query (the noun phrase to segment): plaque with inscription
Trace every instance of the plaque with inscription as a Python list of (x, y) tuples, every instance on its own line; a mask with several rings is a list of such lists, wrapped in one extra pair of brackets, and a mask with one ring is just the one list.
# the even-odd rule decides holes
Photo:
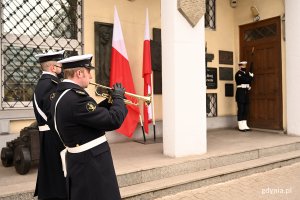
[(226, 83), (225, 86), (225, 97), (233, 97), (234, 95), (233, 88), (233, 84)]
[(219, 50), (219, 64), (224, 64), (233, 65), (233, 52), (231, 51), (225, 51)]
[(233, 68), (227, 67), (219, 67), (219, 79), (222, 80), (233, 80)]
[(206, 83), (207, 89), (217, 89), (217, 68), (214, 68), (208, 67), (206, 73)]
[(162, 65), (161, 46), (161, 29), (157, 28), (153, 28), (153, 40), (150, 41), (151, 53), (151, 59), (153, 74), (153, 90), (154, 94), (162, 94)]

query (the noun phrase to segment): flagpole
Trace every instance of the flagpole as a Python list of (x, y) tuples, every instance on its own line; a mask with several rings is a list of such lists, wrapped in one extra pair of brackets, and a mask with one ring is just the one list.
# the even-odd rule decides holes
[(140, 113), (139, 118), (140, 118), (140, 122), (143, 134), (144, 144), (146, 141), (146, 140), (144, 128), (141, 115)]
[(151, 105), (152, 109), (152, 120), (154, 137), (154, 141), (156, 141), (156, 133), (155, 122), (155, 118), (154, 103), (154, 97), (153, 93), (154, 95), (153, 90), (154, 87), (153, 82), (153, 72), (152, 70), (151, 77), (151, 86), (152, 84), (151, 91), (152, 89), (151, 94), (151, 101), (152, 107)]

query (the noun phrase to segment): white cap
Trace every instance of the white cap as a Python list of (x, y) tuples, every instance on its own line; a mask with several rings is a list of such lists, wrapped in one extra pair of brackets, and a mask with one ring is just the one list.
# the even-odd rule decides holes
[(93, 55), (91, 54), (84, 54), (86, 55), (71, 56), (73, 57), (66, 58), (62, 60), (58, 61), (58, 63), (61, 63), (63, 69), (73, 68), (82, 67), (93, 69), (94, 68), (91, 64), (91, 62)]
[(246, 65), (247, 63), (247, 61), (243, 61), (239, 62), (239, 65)]
[(44, 53), (35, 55), (35, 56), (39, 61), (41, 63), (49, 61), (58, 61), (64, 58), (64, 54), (65, 50), (61, 50), (61, 51), (54, 52), (51, 50), (50, 50), (46, 53)]

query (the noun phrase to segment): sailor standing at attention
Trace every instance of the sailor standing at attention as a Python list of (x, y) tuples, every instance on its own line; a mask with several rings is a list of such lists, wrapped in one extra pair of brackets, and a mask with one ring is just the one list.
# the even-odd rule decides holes
[(60, 81), (60, 76), (62, 73), (61, 64), (56, 62), (64, 58), (64, 50), (56, 52), (48, 51), (47, 53), (35, 55), (41, 66), (42, 74), (36, 86), (33, 98), (33, 104), (35, 116), (37, 121), (40, 135), (40, 156), (39, 163), (36, 186), (34, 196), (38, 196), (38, 199), (44, 199), (55, 200), (65, 199), (67, 198), (65, 177), (63, 176), (62, 165), (60, 157), (60, 151), (64, 149), (64, 147), (58, 136), (54, 130), (49, 128), (50, 126), (51, 116), (50, 111), (52, 99), (54, 98), (57, 86)]
[(249, 106), (249, 92), (251, 88), (250, 83), (251, 85), (252, 79), (253, 81), (254, 74), (246, 71), (247, 61), (241, 61), (239, 64), (239, 70), (235, 75), (235, 79), (237, 87), (236, 92), (236, 99), (238, 110), (237, 115), (238, 127), (239, 131), (250, 131), (250, 129), (247, 124), (247, 118)]

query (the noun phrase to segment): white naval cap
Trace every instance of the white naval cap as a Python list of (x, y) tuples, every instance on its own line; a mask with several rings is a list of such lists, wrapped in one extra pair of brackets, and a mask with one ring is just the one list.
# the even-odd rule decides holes
[(91, 54), (84, 54), (86, 55), (71, 56), (73, 57), (66, 58), (62, 60), (61, 60), (57, 62), (62, 64), (62, 68), (65, 69), (81, 67), (84, 67), (89, 69), (93, 69), (95, 68), (91, 65), (91, 61), (93, 57), (93, 55)]
[(239, 61), (239, 66), (244, 65), (248, 64), (247, 63), (247, 61), (241, 61), (240, 63)]
[(49, 61), (58, 61), (63, 59), (64, 58), (64, 54), (65, 50), (61, 50), (61, 51), (54, 52), (51, 50), (50, 50), (46, 53), (44, 53), (35, 55), (35, 56), (39, 61), (41, 63)]

